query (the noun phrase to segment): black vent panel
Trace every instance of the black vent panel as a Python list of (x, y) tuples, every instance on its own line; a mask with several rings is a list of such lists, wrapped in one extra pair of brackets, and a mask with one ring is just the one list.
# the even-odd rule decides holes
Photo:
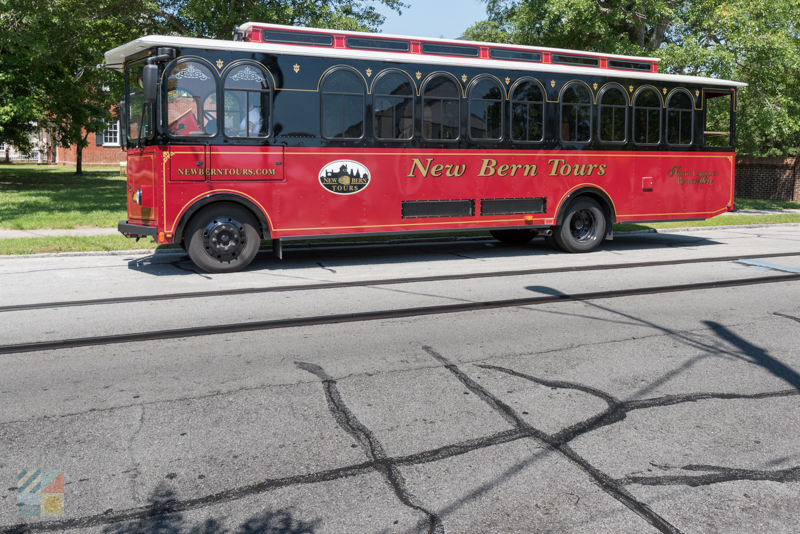
[(475, 213), (475, 201), (471, 199), (466, 200), (443, 200), (421, 201), (402, 201), (402, 218), (406, 219), (413, 218), (457, 217), (462, 217), (473, 216)]
[(521, 198), (499, 199), (482, 199), (480, 204), (481, 208), (481, 215), (506, 215), (521, 214), (546, 213), (546, 198), (536, 198)]

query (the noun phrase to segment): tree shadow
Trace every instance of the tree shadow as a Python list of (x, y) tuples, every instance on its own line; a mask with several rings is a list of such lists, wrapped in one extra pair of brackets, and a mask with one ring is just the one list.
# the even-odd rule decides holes
[(310, 522), (301, 520), (294, 517), (291, 509), (265, 510), (250, 517), (232, 529), (224, 525), (232, 521), (208, 517), (202, 524), (192, 526), (185, 524), (189, 521), (182, 512), (171, 512), (171, 510), (180, 509), (181, 504), (175, 497), (174, 491), (163, 486), (158, 486), (149, 497), (147, 508), (149, 512), (145, 517), (107, 526), (102, 530), (103, 534), (315, 534), (322, 521), (318, 519)]

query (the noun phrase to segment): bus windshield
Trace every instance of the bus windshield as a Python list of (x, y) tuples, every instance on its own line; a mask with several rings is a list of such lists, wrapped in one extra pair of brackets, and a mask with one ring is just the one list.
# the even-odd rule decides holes
[(127, 135), (129, 142), (136, 144), (144, 140), (151, 138), (153, 134), (153, 105), (144, 103), (142, 72), (145, 62), (137, 64), (126, 68), (126, 97), (125, 101), (128, 103), (127, 116)]

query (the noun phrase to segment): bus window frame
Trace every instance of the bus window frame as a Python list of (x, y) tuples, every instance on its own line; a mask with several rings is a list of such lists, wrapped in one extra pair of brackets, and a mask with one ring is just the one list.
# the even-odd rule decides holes
[[(695, 139), (695, 134), (694, 130), (695, 126), (695, 106), (696, 104), (695, 99), (687, 89), (680, 87), (682, 88), (675, 88), (668, 94), (664, 103), (665, 114), (664, 127), (666, 144), (670, 147), (690, 147), (694, 145)], [(691, 106), (688, 111), (691, 115), (690, 138), (689, 143), (684, 144), (682, 143), (674, 144), (669, 142), (669, 116), (670, 110), (669, 103), (672, 98), (679, 93), (683, 93), (688, 96)], [(687, 111), (681, 108), (673, 108), (681, 114)]]
[(379, 74), (373, 82), (372, 87), (376, 89), (382, 78), (392, 74), (398, 74), (407, 79), (411, 85), (411, 95), (408, 97), (411, 101), (411, 132), (410, 137), (402, 138), (384, 138), (378, 136), (377, 119), (377, 112), (375, 102), (377, 97), (385, 97), (392, 98), (392, 95), (384, 95), (374, 91), (371, 93), (372, 103), (372, 133), (374, 139), (384, 142), (400, 142), (413, 140), (415, 135), (416, 99), (417, 101), (416, 90), (416, 85), (410, 76), (405, 72), (399, 69), (388, 69)]
[[(629, 127), (628, 129), (629, 115), (628, 111), (631, 106), (632, 101), (629, 97), (627, 92), (623, 86), (615, 82), (610, 82), (600, 89), (597, 96), (597, 140), (600, 144), (616, 146), (624, 145), (628, 143), (628, 139)], [(606, 107), (617, 108), (624, 107), (625, 118), (623, 132), (624, 137), (622, 141), (606, 141), (602, 139), (602, 110), (603, 106), (602, 101), (603, 96), (611, 89), (615, 89), (621, 92), (626, 100), (624, 106), (606, 104)]]
[[(447, 72), (434, 72), (426, 78), (420, 90), (420, 134), (423, 140), (432, 143), (458, 143), (462, 138), (463, 123), (462, 102), (464, 99), (462, 85), (455, 76)], [(452, 139), (436, 139), (428, 138), (425, 134), (424, 121), (425, 123), (425, 94), (428, 84), (439, 77), (443, 77), (450, 78), (454, 83), (459, 94), (457, 99), (458, 103), (458, 113), (457, 128), (458, 134), (456, 138)], [(439, 97), (431, 97), (437, 99), (442, 99)]]
[[(632, 117), (631, 124), (631, 142), (636, 146), (642, 146), (653, 147), (660, 146), (665, 142), (664, 111), (664, 107), (665, 103), (661, 95), (652, 87), (645, 86), (638, 89), (631, 98)], [(659, 117), (659, 124), (657, 130), (659, 134), (658, 142), (654, 143), (640, 143), (636, 141), (635, 129), (636, 127), (635, 122), (636, 100), (639, 95), (647, 91), (653, 92), (657, 96), (660, 103), (658, 107)], [(649, 110), (655, 109), (648, 107), (640, 107)]]
[[(467, 137), (469, 141), (476, 143), (492, 143), (496, 144), (505, 140), (505, 108), (504, 103), (506, 99), (506, 95), (505, 88), (493, 76), (487, 75), (479, 75), (472, 80), (466, 91), (467, 111)], [(500, 137), (496, 138), (474, 138), (472, 135), (472, 104), (473, 100), (481, 102), (497, 102), (497, 100), (478, 98), (473, 99), (472, 93), (479, 83), (485, 81), (489, 81), (499, 88), (501, 95), (499, 99), (500, 107), (500, 115), (499, 113), (500, 124), (499, 131)]]
[[(593, 100), (593, 93), (587, 82), (581, 79), (573, 80), (563, 86), (559, 95), (559, 139), (562, 145), (590, 145), (594, 140), (592, 125), (594, 116), (594, 110), (595, 106)], [(584, 106), (589, 108), (589, 138), (585, 141), (573, 141), (563, 138), (563, 126), (564, 108), (565, 104), (563, 97), (566, 91), (573, 86), (582, 86), (589, 94), (589, 104), (578, 104), (566, 103), (569, 106)]]
[[(181, 57), (166, 65), (162, 74), (162, 103), (163, 131), (167, 138), (174, 140), (187, 141), (199, 139), (206, 140), (215, 138), (219, 136), (220, 128), (219, 118), (220, 88), (220, 78), (216, 71), (206, 59), (195, 57)], [(168, 83), (163, 82), (169, 80), (169, 75), (178, 65), (190, 62), (201, 64), (208, 63), (208, 65), (204, 65), (212, 75), (215, 85), (215, 91), (202, 96), (200, 102), (203, 107), (210, 94), (216, 94), (217, 102), (217, 110), (216, 108), (217, 119), (216, 132), (210, 135), (176, 136), (171, 134), (169, 130), (169, 90)], [(205, 113), (204, 106), (202, 112)]]
[[(320, 138), (329, 141), (337, 142), (346, 141), (360, 141), (365, 139), (367, 135), (367, 115), (366, 111), (367, 107), (367, 87), (359, 71), (352, 67), (346, 66), (338, 66), (330, 69), (324, 74), (320, 82), (319, 91), (319, 101), (320, 105), (319, 112)], [(361, 117), (362, 131), (360, 137), (329, 137), (325, 136), (324, 125), (324, 98), (326, 94), (336, 94), (344, 96), (357, 96), (353, 93), (325, 92), (325, 84), (329, 77), (336, 73), (343, 71), (349, 72), (355, 76), (362, 88), (362, 95)]]
[[(274, 101), (274, 89), (271, 76), (267, 69), (257, 62), (250, 60), (241, 60), (228, 66), (223, 77), (220, 78), (220, 86), (219, 90), (222, 95), (222, 100), (218, 95), (217, 112), (218, 118), (220, 115), (219, 103), (222, 102), (222, 122), (220, 127), (219, 117), (217, 121), (218, 125), (217, 132), (222, 134), (225, 139), (234, 140), (238, 143), (246, 141), (256, 141), (265, 140), (273, 137)], [(243, 66), (248, 66), (257, 68), (269, 86), (269, 118), (267, 126), (268, 130), (266, 136), (229, 136), (225, 131), (225, 94), (226, 90), (225, 83), (228, 78), (237, 68)], [(252, 92), (266, 92), (259, 90), (230, 89), (231, 91)], [(245, 116), (249, 111), (245, 110)]]
[(157, 129), (160, 133), (160, 121), (157, 117), (157, 113), (159, 109), (158, 103), (154, 104), (144, 102), (144, 96), (142, 93), (142, 99), (143, 105), (150, 105), (151, 134), (147, 137), (137, 137), (135, 141), (129, 136), (131, 123), (131, 117), (128, 117), (130, 109), (130, 88), (129, 84), (131, 75), (130, 68), (142, 65), (146, 65), (147, 59), (146, 57), (131, 62), (124, 67), (125, 79), (125, 86), (124, 90), (125, 100), (125, 105), (129, 107), (125, 112), (126, 120), (125, 128), (126, 148), (134, 148), (140, 143), (145, 143), (154, 139)]
[[(508, 95), (509, 104), (508, 109), (508, 130), (509, 138), (513, 144), (539, 144), (544, 143), (546, 138), (547, 112), (547, 93), (544, 85), (536, 78), (526, 76), (520, 78), (513, 84), (509, 90)], [(535, 82), (540, 88), (542, 96), (541, 104), (542, 108), (542, 134), (540, 140), (519, 140), (514, 138), (513, 131), (513, 119), (514, 95), (519, 86), (528, 82)], [(528, 105), (534, 101), (516, 101), (519, 102), (524, 102)]]

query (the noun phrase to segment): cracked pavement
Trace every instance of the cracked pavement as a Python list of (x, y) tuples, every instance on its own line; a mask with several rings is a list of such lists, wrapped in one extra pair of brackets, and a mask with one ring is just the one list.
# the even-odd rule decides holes
[[(0, 495), (0, 532), (176, 533), (266, 533), (793, 532), (800, 530), (800, 350), (800, 282), (789, 282), (508, 308), (4, 355), (0, 387), (0, 473), (7, 483)], [(800, 248), (789, 229), (761, 229), (621, 237), (594, 255), (552, 255), (537, 239), (528, 247), (479, 247), (474, 243), (361, 250), (334, 248), (256, 267), (233, 278), (186, 276), (179, 269), (137, 258), (57, 258), (1, 262), (0, 274), (14, 303), (108, 297), (115, 283), (129, 291), (132, 281), (150, 281), (143, 294), (227, 287), (402, 276), (531, 267), (532, 259), (550, 268), (625, 261), (798, 252), (798, 256), (759, 260), (764, 266), (731, 262), (620, 270), (419, 283), (401, 287), (325, 290), (123, 305), (3, 312), (15, 340), (29, 323), (29, 336), (75, 336), (157, 323), (171, 314), (225, 325), (237, 317), (267, 319), (283, 313), (317, 315), (338, 310), (401, 307), (445, 300), (468, 301), (499, 294), (513, 296), (659, 284), (783, 273), (800, 268)], [(66, 471), (64, 518), (16, 517), (16, 470), (41, 468)], [(78, 295), (63, 281), (80, 276)]]

